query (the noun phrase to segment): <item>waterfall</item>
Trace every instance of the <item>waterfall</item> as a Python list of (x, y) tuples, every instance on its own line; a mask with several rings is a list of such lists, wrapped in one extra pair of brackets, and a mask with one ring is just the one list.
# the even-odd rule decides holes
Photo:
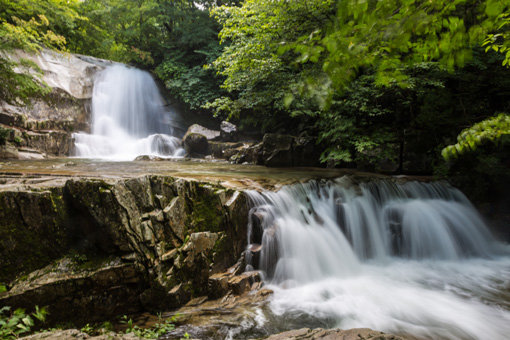
[(92, 99), (92, 119), (91, 134), (79, 133), (74, 134), (76, 156), (90, 158), (101, 158), (123, 160), (131, 160), (140, 155), (172, 156), (176, 157), (184, 155), (184, 151), (180, 146), (180, 140), (172, 136), (174, 133), (172, 124), (174, 113), (167, 109), (154, 80), (148, 72), (122, 65), (113, 65), (102, 71), (95, 80)]
[(250, 211), (248, 233), (248, 269), (260, 269), (266, 282), (275, 292), (269, 305), (273, 313), (291, 319), (316, 320), (311, 326), (327, 326), (345, 328), (368, 327), (385, 331), (433, 339), (505, 339), (510, 332), (510, 261), (508, 246), (495, 240), (477, 211), (460, 191), (446, 184), (410, 182), (399, 184), (392, 181), (379, 181), (356, 184), (347, 176), (335, 181), (313, 182), (284, 187), (278, 192), (248, 192), (252, 206)]

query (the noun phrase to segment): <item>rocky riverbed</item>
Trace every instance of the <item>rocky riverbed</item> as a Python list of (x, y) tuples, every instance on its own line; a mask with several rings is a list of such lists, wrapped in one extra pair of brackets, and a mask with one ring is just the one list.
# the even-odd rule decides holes
[[(256, 166), (233, 165), (225, 163), (205, 163), (198, 161), (145, 161), (118, 163), (65, 158), (40, 161), (7, 161), (0, 163), (0, 281), (6, 285), (7, 291), (0, 294), (0, 304), (32, 310), (36, 305), (49, 307), (48, 324), (72, 322), (77, 325), (114, 319), (121, 315), (138, 315), (140, 325), (151, 321), (144, 320), (141, 313), (176, 310), (164, 314), (170, 317), (178, 313), (177, 329), (166, 338), (178, 338), (187, 333), (199, 338), (222, 338), (237, 334), (243, 338), (253, 336), (262, 337), (290, 327), (289, 325), (262, 330), (256, 327), (257, 316), (271, 291), (264, 289), (258, 272), (245, 272), (244, 252), (247, 242), (248, 204), (244, 189), (274, 189), (286, 184), (318, 178), (331, 178), (351, 173), (349, 171), (316, 169), (290, 169), (285, 171)], [(367, 179), (374, 175), (358, 173), (355, 177)], [(77, 332), (64, 335), (69, 338), (81, 338)], [(53, 338), (65, 336), (60, 333)]]

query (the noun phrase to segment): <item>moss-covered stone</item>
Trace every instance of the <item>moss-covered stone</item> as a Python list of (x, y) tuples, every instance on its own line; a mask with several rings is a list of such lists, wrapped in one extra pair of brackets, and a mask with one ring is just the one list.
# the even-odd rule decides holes
[[(244, 248), (247, 210), (245, 195), (218, 185), (162, 176), (146, 176), (138, 178), (110, 180), (86, 179), (71, 179), (53, 188), (41, 191), (24, 191), (0, 192), (0, 269), (0, 282), (7, 282), (18, 276), (43, 267), (67, 253), (72, 263), (66, 275), (93, 270), (110, 257), (123, 258), (129, 254), (129, 262), (137, 271), (138, 282), (146, 292), (140, 296), (146, 308), (172, 307), (184, 303), (190, 298), (209, 294), (208, 280), (211, 274), (225, 270), (235, 262)], [(90, 283), (90, 276), (73, 279), (72, 288), (67, 284), (53, 283), (44, 290), (50, 305), (53, 299), (60, 300), (66, 291), (71, 302), (65, 307), (77, 310), (83, 305), (96, 308), (97, 299), (107, 301), (117, 288), (107, 288), (104, 296), (97, 293), (95, 283)], [(20, 297), (15, 301), (21, 307), (30, 308), (30, 298)], [(93, 278), (114, 284), (101, 275)], [(87, 297), (87, 289), (92, 297)]]
[(40, 268), (69, 250), (70, 239), (65, 222), (67, 218), (65, 205), (61, 188), (55, 188), (49, 191), (35, 192), (37, 191), (0, 192), (0, 281), (9, 281), (21, 273)]

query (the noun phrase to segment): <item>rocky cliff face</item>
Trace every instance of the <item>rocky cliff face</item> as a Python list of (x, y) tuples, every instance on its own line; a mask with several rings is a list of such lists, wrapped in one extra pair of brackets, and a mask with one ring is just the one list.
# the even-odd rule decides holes
[(30, 106), (16, 106), (0, 101), (0, 127), (9, 129), (10, 133), (7, 139), (7, 146), (0, 146), (0, 158), (40, 158), (46, 155), (54, 155), (58, 156), (69, 155), (72, 150), (72, 141), (70, 135), (72, 131), (82, 130), (87, 131), (89, 127), (90, 117), (90, 103), (95, 75), (106, 66), (111, 64), (112, 62), (90, 57), (70, 54), (63, 54), (47, 50), (43, 50), (40, 54), (29, 54), (20, 51), (12, 55), (13, 59), (27, 59), (35, 63), (43, 72), (42, 80), (51, 88), (51, 92), (43, 98), (33, 100)]
[(241, 262), (230, 273), (222, 274), (240, 258), (246, 244), (247, 206), (246, 196), (241, 192), (213, 184), (162, 176), (146, 176), (122, 180), (76, 179), (62, 180), (42, 186), (17, 187), (0, 192), (0, 282), (7, 283), (8, 291), (0, 294), (0, 305), (31, 308), (35, 305), (49, 305), (52, 320), (94, 321), (117, 314), (141, 310), (177, 307), (198, 296), (217, 296), (233, 290), (241, 294), (256, 278), (245, 274), (239, 279), (231, 275), (245, 271)]

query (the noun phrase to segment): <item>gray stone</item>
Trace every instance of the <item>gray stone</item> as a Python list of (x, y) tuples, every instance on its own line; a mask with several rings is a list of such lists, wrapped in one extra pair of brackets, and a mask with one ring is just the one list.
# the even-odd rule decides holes
[(208, 129), (198, 124), (192, 124), (188, 129), (185, 135), (196, 133), (197, 134), (203, 135), (209, 141), (213, 141), (219, 139), (220, 135), (220, 131)]
[(373, 330), (365, 328), (359, 328), (346, 330), (334, 329), (323, 329), (319, 328), (315, 329), (303, 328), (301, 329), (293, 330), (269, 336), (266, 340), (334, 340), (404, 340), (404, 338), (402, 337)]
[(237, 141), (238, 137), (238, 131), (237, 126), (231, 123), (226, 121), (222, 121), (220, 125), (220, 135), (222, 140), (228, 142), (232, 142)]

